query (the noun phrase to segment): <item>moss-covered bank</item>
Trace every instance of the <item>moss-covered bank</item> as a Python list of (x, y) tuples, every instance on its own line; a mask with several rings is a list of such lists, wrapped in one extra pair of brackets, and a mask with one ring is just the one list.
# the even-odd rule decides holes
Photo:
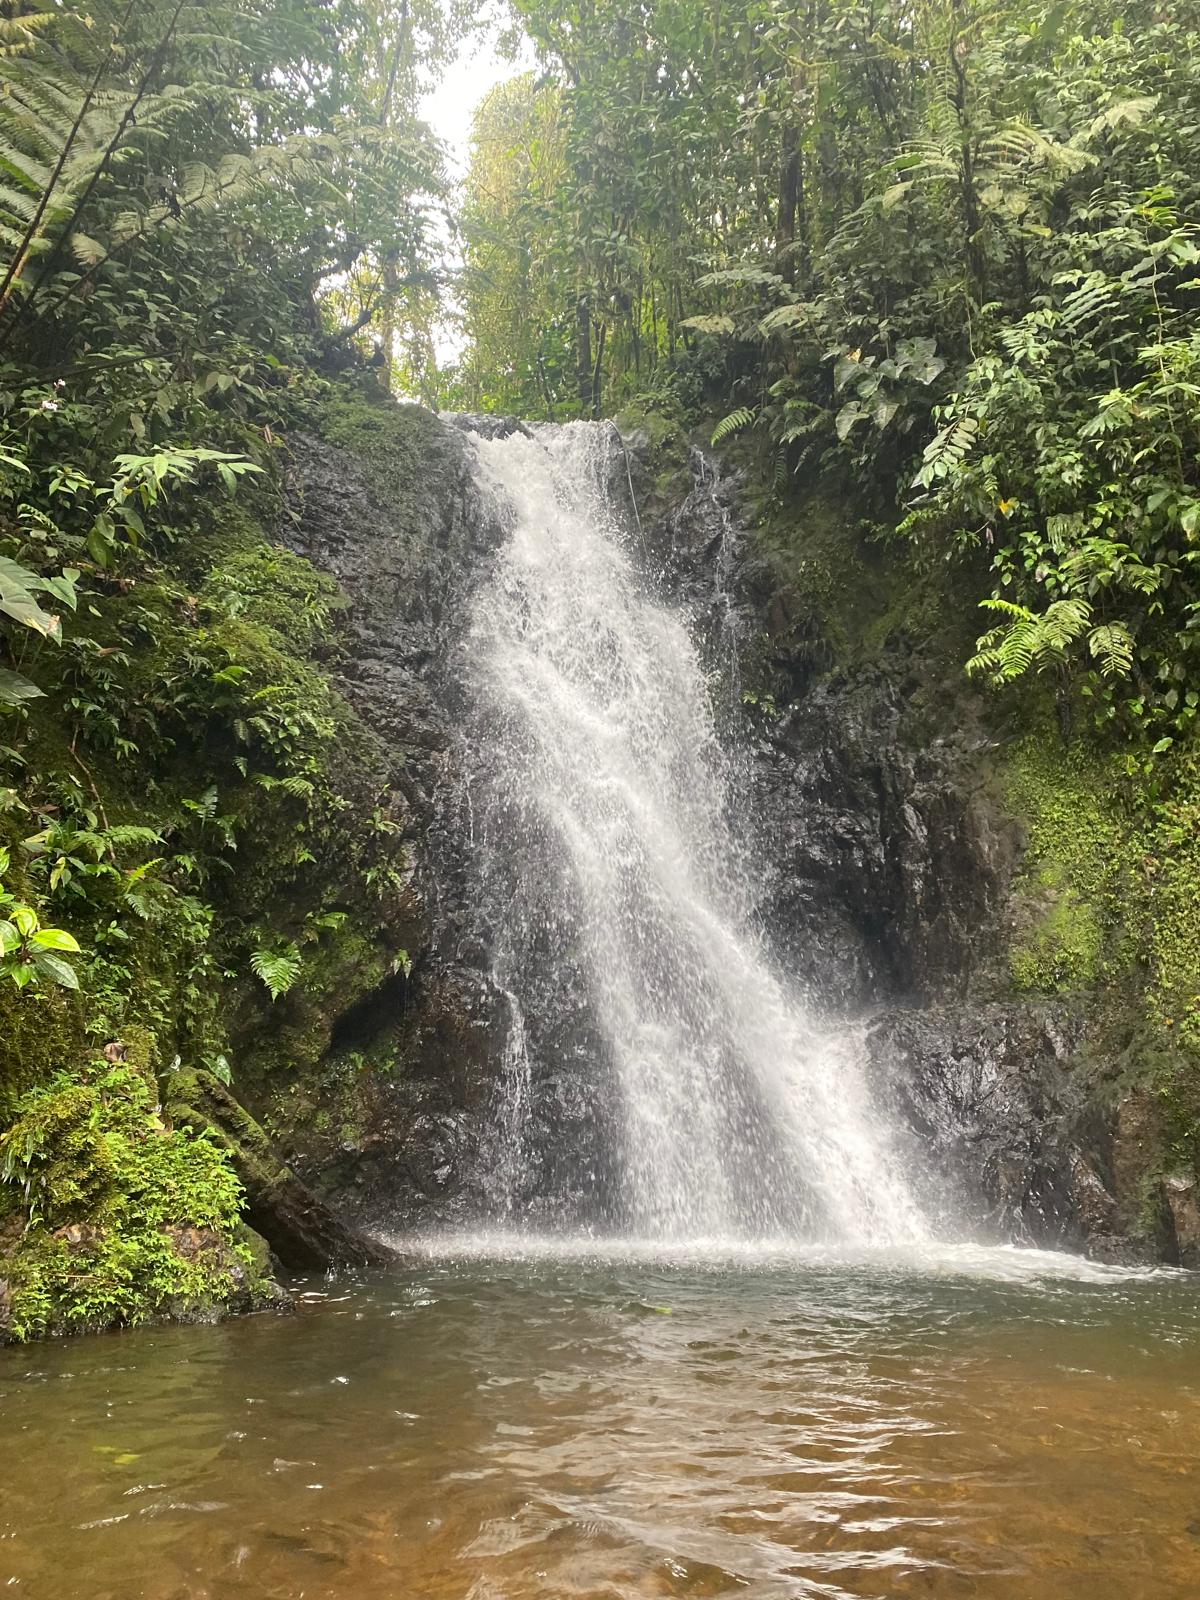
[[(169, 524), (141, 556), (136, 581), (97, 569), (84, 575), (78, 617), (68, 620), (62, 649), (38, 662), (45, 697), (7, 721), (0, 751), (0, 840), (12, 854), (5, 887), (80, 942), (79, 990), (0, 984), (0, 1338), (19, 1338), (166, 1316), (207, 1316), (272, 1298), (265, 1246), (244, 1224), (248, 1189), (255, 1221), (287, 1175), (243, 1099), (284, 1132), (301, 1114), (330, 1123), (331, 1111), (320, 1104), (335, 1019), (384, 984), (403, 985), (419, 934), (410, 903), (412, 826), (393, 751), (386, 751), (347, 699), (338, 674), (351, 617), (339, 585), (286, 546), (288, 436), (275, 440), (276, 472), (235, 498), (190, 485), (175, 491)], [(292, 414), (295, 428), (372, 459), (397, 497), (430, 469), (421, 456), (425, 415), (393, 406), (357, 377), (312, 384)], [(329, 1145), (342, 1137), (356, 1101), (342, 1065)], [(305, 1248), (281, 1225), (279, 1249), (306, 1265)], [(372, 1070), (358, 1055), (349, 1076)], [(314, 1209), (291, 1195), (294, 1215)]]

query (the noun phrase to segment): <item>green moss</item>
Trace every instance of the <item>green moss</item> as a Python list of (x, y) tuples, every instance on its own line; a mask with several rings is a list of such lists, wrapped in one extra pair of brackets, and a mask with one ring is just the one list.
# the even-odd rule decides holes
[(11, 1120), (17, 1103), (27, 1091), (77, 1060), (86, 1047), (85, 1008), (81, 997), (51, 987), (19, 991), (8, 982), (0, 984), (0, 1129)]
[(1161, 1199), (1158, 1182), (1164, 1175), (1200, 1170), (1200, 755), (1194, 750), (1148, 769), (1083, 740), (1065, 746), (1048, 720), (1036, 724), (1006, 755), (1000, 776), (1004, 798), (1025, 823), (1029, 842), (1015, 897), (1016, 919), (1010, 954), (1011, 978), (1018, 989), (1043, 993), (1095, 992), (1092, 1010), (1101, 1070), (1107, 1076), (1115, 1104), (1142, 1102), (1155, 1113), (1145, 1121), (1139, 1160), (1148, 1164), (1142, 1176), (1154, 1215)]
[(665, 476), (688, 475), (689, 443), (686, 431), (678, 416), (647, 406), (634, 404), (623, 409), (613, 420), (623, 439), (636, 449), (645, 462), (644, 470), (652, 479), (659, 480)]
[(355, 394), (342, 391), (329, 398), (319, 409), (314, 420), (322, 439), (351, 455), (365, 473), (380, 512), (380, 523), (394, 544), (415, 550), (429, 535), (429, 506), (436, 497), (435, 485), (439, 478), (451, 478), (458, 473), (463, 445), (458, 435), (424, 408), (413, 404), (400, 404), (378, 391)]
[(1117, 765), (1088, 746), (1065, 747), (1048, 726), (1027, 735), (1007, 752), (1000, 776), (1004, 801), (1025, 822), (1028, 844), (1016, 897), (1016, 927), (1010, 951), (1010, 972), (1016, 988), (1025, 991), (1054, 994), (1086, 989), (1130, 969), (1133, 907), (1137, 892), (1138, 832), (1125, 799)]
[(160, 1316), (210, 1316), (234, 1303), (247, 1305), (265, 1293), (263, 1262), (249, 1246), (239, 1220), (242, 1190), (223, 1154), (211, 1140), (163, 1125), (145, 1079), (132, 1067), (99, 1063), (73, 1078), (61, 1073), (20, 1102), (15, 1122), (0, 1139), (0, 1198), (13, 1242), (3, 1268), (10, 1287), (9, 1336), (21, 1340), (53, 1332), (83, 1331), (116, 1323), (135, 1324)]
[[(336, 583), (278, 542), (279, 484), (227, 498), (181, 488), (171, 497), (173, 536), (142, 548), (128, 575), (94, 575), (60, 650), (42, 658), (44, 697), (5, 734), (14, 748), (0, 753), (0, 832), (31, 905), (79, 939), (81, 992), (0, 989), (0, 1131), (9, 1126), (13, 1179), (0, 1186), (0, 1277), (10, 1284), (12, 1326), (20, 1336), (248, 1303), (265, 1274), (248, 1260), (232, 1161), (265, 1192), (280, 1179), (280, 1163), (253, 1117), (227, 1141), (210, 1120), (193, 1119), (193, 1135), (154, 1124), (153, 1104), (183, 1082), (214, 1072), (303, 1146), (325, 1148), (342, 1123), (367, 1124), (367, 1077), (387, 1063), (330, 1060), (334, 1019), (387, 978), (400, 945), (417, 953), (425, 924), (409, 883), (399, 754), (384, 749), (348, 704), (335, 675), (346, 601)], [(426, 412), (342, 385), (320, 387), (306, 424), (349, 456), (394, 556), (420, 555), (429, 538), (430, 476), (459, 473), (463, 443)], [(295, 990), (275, 1005), (250, 968), (250, 953), (294, 941), (304, 962)], [(57, 846), (24, 853), (21, 840), (60, 827), (88, 834), (80, 865), (56, 877)], [(168, 1212), (153, 1210), (150, 1193), (184, 1195)], [(110, 1043), (117, 1062), (86, 1064)], [(227, 1097), (222, 1123), (237, 1123), (238, 1105)], [(304, 1118), (320, 1106), (325, 1126), (313, 1131)]]
[(1080, 897), (1062, 881), (1060, 867), (1048, 866), (1036, 875), (1038, 893), (1049, 897), (1046, 908), (1011, 951), (1010, 968), (1013, 981), (1018, 990), (1044, 993), (1059, 992), (1090, 987), (1098, 977), (1106, 938), (1095, 904)]
[(1152, 1016), (1163, 1027), (1171, 1030), (1183, 1046), (1200, 1058), (1200, 752), (1191, 749), (1176, 761), (1166, 795), (1157, 806), (1144, 860), (1147, 887), (1148, 943), (1154, 974), (1149, 995)]
[(333, 617), (346, 608), (347, 600), (334, 580), (316, 570), (310, 562), (279, 545), (265, 542), (260, 528), (243, 525), (244, 538), (223, 551), (201, 587), (199, 599), (217, 614), (233, 619), (244, 616), (272, 631), (289, 649), (302, 655), (311, 653), (329, 637)]

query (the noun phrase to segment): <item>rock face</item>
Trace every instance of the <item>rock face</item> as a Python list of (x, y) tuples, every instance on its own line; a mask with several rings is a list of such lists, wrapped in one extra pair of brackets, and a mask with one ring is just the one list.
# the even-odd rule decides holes
[(790, 965), (839, 1010), (901, 997), (920, 1002), (965, 991), (986, 961), (987, 931), (996, 923), (1019, 850), (1018, 832), (990, 800), (980, 772), (990, 743), (977, 725), (937, 733), (912, 712), (912, 670), (902, 663), (895, 672), (879, 667), (822, 682), (792, 708), (752, 748), (755, 796), (763, 824), (764, 897), (772, 930)]
[[(1145, 1150), (1134, 1153), (1092, 1069), (1099, 1038), (1086, 1004), (1014, 995), (1005, 962), (1015, 880), (1024, 845), (1021, 828), (998, 800), (992, 772), (996, 740), (979, 701), (935, 653), (901, 636), (839, 670), (819, 644), (778, 626), (778, 585), (750, 534), (736, 476), (723, 476), (693, 448), (691, 491), (673, 512), (646, 525), (652, 566), (665, 593), (689, 610), (729, 706), (729, 737), (742, 751), (742, 781), (761, 892), (760, 915), (781, 964), (808, 986), (812, 1003), (836, 1016), (868, 1015), (868, 1052), (879, 1093), (927, 1153), (929, 1204), (953, 1229), (981, 1237), (1085, 1249), (1102, 1257), (1187, 1259), (1198, 1253), (1194, 1185), (1168, 1181), (1147, 1227), (1139, 1185), (1148, 1165)], [(745, 658), (765, 646), (774, 676), (785, 684), (786, 709), (746, 720), (741, 713)], [(653, 502), (644, 435), (631, 434), (638, 490)]]
[[(1013, 880), (1022, 852), (1021, 830), (997, 800), (991, 776), (994, 740), (975, 698), (918, 647), (900, 642), (850, 671), (772, 637), (776, 590), (748, 529), (738, 484), (693, 450), (687, 493), (650, 492), (649, 442), (635, 433), (611, 454), (614, 495), (635, 490), (642, 515), (636, 528), (650, 581), (690, 614), (727, 711), (760, 887), (759, 916), (781, 963), (831, 1015), (873, 1017), (867, 1044), (880, 1092), (930, 1153), (932, 1201), (977, 1234), (1126, 1255), (1137, 1182), (1122, 1177), (1122, 1134), (1080, 1064), (1095, 1041), (1079, 1005), (1014, 997), (1003, 965)], [(374, 1083), (368, 1128), (331, 1160), (298, 1142), (291, 1154), (299, 1173), (359, 1220), (397, 1228), (472, 1217), (487, 1199), (479, 1175), (497, 1160), (494, 1091), (515, 1017), (489, 973), (489, 920), (503, 915), (503, 895), (473, 878), (463, 797), (464, 660), (471, 595), (503, 533), (474, 483), (468, 442), (453, 424), (413, 411), (407, 458), (374, 462), (360, 441), (302, 438), (295, 448), (287, 542), (338, 578), (353, 604), (345, 689), (366, 722), (391, 749), (410, 817), (413, 975), (352, 1006), (334, 1026), (334, 1054), (384, 1040), (390, 1066)], [(522, 1203), (536, 1214), (539, 1194), (561, 1191), (572, 1163), (603, 1173), (604, 1153), (586, 1065), (599, 1054), (564, 983), (520, 1023), (536, 1034), (532, 1058), (549, 1065), (531, 1091), (536, 1114)], [(1145, 1248), (1171, 1259), (1200, 1259), (1200, 1214), (1193, 1189), (1182, 1182), (1162, 1193)], [(749, 657), (764, 639), (789, 687), (783, 713), (747, 717), (742, 704)], [(468, 419), (501, 436), (522, 425), (503, 419)]]
[(976, 1237), (1078, 1247), (1092, 1234), (1108, 1236), (1116, 1231), (1117, 1205), (1087, 1155), (1103, 1145), (1106, 1132), (1070, 1066), (1081, 1040), (1080, 1019), (1046, 1004), (1011, 1003), (946, 1005), (892, 1011), (879, 1017), (869, 1033), (869, 1047), (879, 1080), (891, 1085), (892, 1108), (919, 1136), (933, 1173), (942, 1174), (941, 1199), (950, 1220)]
[(297, 1171), (360, 1223), (397, 1225), (453, 1214), (467, 1203), (488, 1093), (503, 1046), (503, 999), (490, 984), (472, 910), (461, 791), (462, 664), (472, 591), (502, 533), (476, 483), (464, 430), (417, 407), (401, 407), (399, 419), (366, 407), (353, 432), (337, 427), (293, 439), (283, 536), (291, 547), (337, 579), (350, 601), (345, 657), (338, 672), (344, 692), (362, 720), (384, 746), (403, 804), (408, 880), (403, 887), (403, 941), (412, 960), (411, 974), (394, 974), (333, 1019), (329, 1069), (367, 1049), (386, 1069), (372, 1078), (369, 1101), (332, 1160), (295, 1129), (289, 1156)]

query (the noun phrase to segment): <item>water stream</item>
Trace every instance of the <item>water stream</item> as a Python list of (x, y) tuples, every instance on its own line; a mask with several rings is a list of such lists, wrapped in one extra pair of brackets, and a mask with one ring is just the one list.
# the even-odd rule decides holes
[[(692, 1240), (916, 1242), (929, 1233), (886, 1121), (870, 1100), (856, 1029), (819, 1027), (794, 988), (773, 968), (754, 920), (752, 826), (737, 810), (697, 648), (682, 615), (653, 598), (637, 560), (637, 543), (620, 510), (610, 428), (578, 424), (475, 441), (481, 471), (511, 529), (494, 573), (479, 594), (470, 642), (476, 708), (472, 810), (480, 829), (485, 872), (492, 872), (494, 977), (523, 1017), (545, 1009), (570, 987), (595, 1045), (582, 1065), (610, 1128), (608, 1158), (589, 1173), (566, 1172), (560, 1192), (540, 1195), (539, 1223), (561, 1229), (591, 1223), (588, 1198), (602, 1177), (610, 1188), (609, 1227), (666, 1244)], [(527, 1140), (533, 1088), (543, 1075), (525, 1057), (535, 1042), (515, 1021), (493, 1125), (504, 1133), (490, 1153), (494, 1170), (512, 1180), (512, 1140)], [(511, 1186), (500, 1187), (498, 1211), (520, 1217)]]

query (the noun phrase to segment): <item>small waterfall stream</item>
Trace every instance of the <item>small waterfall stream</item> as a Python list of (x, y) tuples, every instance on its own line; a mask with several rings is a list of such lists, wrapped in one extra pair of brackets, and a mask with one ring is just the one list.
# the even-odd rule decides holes
[[(716, 732), (704, 670), (684, 618), (655, 599), (640, 568), (640, 550), (611, 491), (613, 430), (575, 423), (474, 441), (481, 479), (510, 532), (477, 598), (469, 642), (471, 797), (488, 903), (494, 982), (505, 997), (510, 1024), (488, 1158), (493, 1221), (569, 1232), (596, 1227), (666, 1244), (699, 1241), (921, 1243), (929, 1232), (884, 1118), (871, 1101), (857, 1031), (819, 1025), (770, 959), (753, 920), (754, 837), (740, 810)], [(556, 1146), (553, 1111), (538, 1115), (539, 1087), (565, 1074), (585, 1075), (595, 1139), (581, 1155)], [(550, 1051), (530, 1021), (549, 1003), (569, 1011), (577, 1043), (569, 1062), (531, 1058)], [(547, 1174), (536, 1213), (527, 1214), (521, 1175), (536, 1164)]]

